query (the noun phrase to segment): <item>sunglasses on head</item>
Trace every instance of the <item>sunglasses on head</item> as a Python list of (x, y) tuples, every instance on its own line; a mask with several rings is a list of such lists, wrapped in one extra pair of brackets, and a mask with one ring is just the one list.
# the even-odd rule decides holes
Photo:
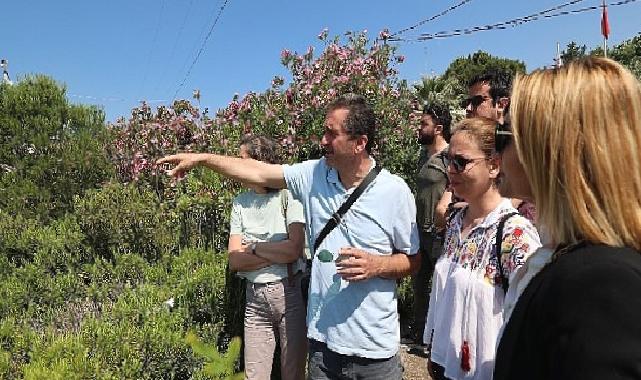
[(461, 107), (465, 109), (466, 108), (471, 104), (473, 108), (476, 108), (489, 98), (483, 95), (474, 95), (476, 96), (469, 97), (464, 99), (461, 103)]
[(512, 133), (510, 125), (507, 123), (502, 123), (504, 124), (497, 123), (495, 130), (495, 151), (498, 153), (502, 153), (509, 144), (511, 143), (513, 134)]
[(458, 154), (451, 156), (448, 155), (449, 162), (453, 167), (456, 173), (463, 173), (466, 169), (467, 166), (471, 163), (482, 160), (486, 160), (486, 157), (472, 158), (467, 158), (461, 155)]

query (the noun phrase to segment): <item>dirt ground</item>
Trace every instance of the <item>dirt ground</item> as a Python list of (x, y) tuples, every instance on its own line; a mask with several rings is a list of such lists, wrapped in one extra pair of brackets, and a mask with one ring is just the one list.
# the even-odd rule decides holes
[(403, 380), (426, 380), (431, 379), (427, 373), (427, 360), (426, 356), (415, 351), (408, 352), (407, 346), (401, 344), (401, 359), (404, 367), (404, 371)]

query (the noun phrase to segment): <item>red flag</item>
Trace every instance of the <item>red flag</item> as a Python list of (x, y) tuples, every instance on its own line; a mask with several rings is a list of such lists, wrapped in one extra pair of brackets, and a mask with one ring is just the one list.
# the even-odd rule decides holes
[(610, 29), (608, 17), (607, 7), (604, 0), (603, 4), (603, 8), (601, 22), (601, 32), (605, 39), (608, 39), (608, 37), (610, 33)]

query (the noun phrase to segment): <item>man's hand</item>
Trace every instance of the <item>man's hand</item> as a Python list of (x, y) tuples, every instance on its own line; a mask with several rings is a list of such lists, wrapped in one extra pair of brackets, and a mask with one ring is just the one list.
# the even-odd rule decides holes
[(196, 153), (178, 153), (180, 154), (170, 155), (162, 158), (156, 161), (156, 165), (169, 164), (175, 164), (176, 166), (172, 169), (167, 171), (168, 176), (169, 175), (177, 178), (181, 178), (188, 171), (192, 169), (200, 164), (200, 155)]
[(339, 250), (339, 257), (336, 263), (337, 272), (344, 280), (351, 281), (360, 281), (379, 276), (381, 269), (381, 256), (371, 254), (359, 249), (351, 247), (346, 247)]

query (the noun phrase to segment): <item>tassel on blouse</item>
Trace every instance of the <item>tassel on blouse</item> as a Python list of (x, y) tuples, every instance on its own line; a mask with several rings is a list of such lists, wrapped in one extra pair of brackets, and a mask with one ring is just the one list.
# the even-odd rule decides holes
[(470, 350), (469, 345), (467, 341), (464, 341), (461, 350), (461, 367), (463, 371), (468, 372), (471, 370), (470, 355)]

